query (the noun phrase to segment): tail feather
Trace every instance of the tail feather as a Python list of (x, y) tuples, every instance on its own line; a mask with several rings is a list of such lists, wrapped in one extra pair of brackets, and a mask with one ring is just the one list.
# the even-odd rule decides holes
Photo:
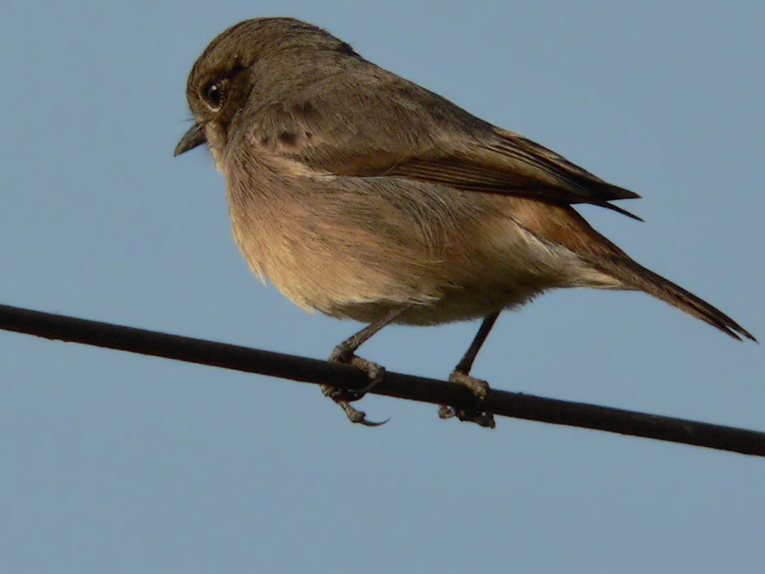
[(757, 343), (756, 338), (739, 324), (726, 314), (687, 290), (657, 274), (641, 266), (625, 256), (625, 260), (621, 258), (617, 260), (610, 259), (593, 262), (601, 270), (619, 279), (629, 286), (642, 291), (664, 301), (673, 306), (709, 324), (737, 340), (742, 340), (742, 336)]
[(541, 239), (564, 247), (575, 253), (595, 269), (620, 281), (625, 288), (643, 291), (709, 324), (737, 340), (743, 337), (756, 342), (756, 338), (739, 324), (721, 311), (685, 289), (638, 264), (616, 245), (592, 228), (578, 212), (569, 206), (517, 199), (512, 216), (526, 229)]

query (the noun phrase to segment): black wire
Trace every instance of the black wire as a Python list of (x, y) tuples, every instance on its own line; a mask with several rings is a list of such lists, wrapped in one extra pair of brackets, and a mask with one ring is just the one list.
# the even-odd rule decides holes
[[(0, 304), (0, 329), (52, 339), (84, 344), (316, 384), (326, 384), (357, 391), (368, 385), (366, 375), (352, 367), (319, 360), (76, 318), (8, 306)], [(765, 433), (741, 429), (605, 407), (491, 389), (484, 408), (496, 415), (591, 429), (765, 457)], [(470, 408), (476, 399), (466, 388), (438, 380), (386, 371), (382, 382), (369, 392), (375, 394), (435, 404), (444, 404), (460, 408)]]

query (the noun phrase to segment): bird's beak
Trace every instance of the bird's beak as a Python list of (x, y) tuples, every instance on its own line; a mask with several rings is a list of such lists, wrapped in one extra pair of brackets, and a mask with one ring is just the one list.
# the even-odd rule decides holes
[(204, 123), (195, 123), (183, 136), (178, 143), (174, 151), (174, 156), (176, 157), (201, 145), (207, 142)]

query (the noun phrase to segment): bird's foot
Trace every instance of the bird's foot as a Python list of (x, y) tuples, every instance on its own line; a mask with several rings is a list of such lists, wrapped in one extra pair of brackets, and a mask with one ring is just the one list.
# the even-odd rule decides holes
[(360, 390), (343, 389), (327, 385), (321, 385), (322, 393), (336, 402), (342, 408), (351, 422), (372, 427), (380, 426), (387, 423), (390, 419), (380, 422), (366, 421), (366, 414), (350, 405), (351, 402), (361, 399), (364, 395), (381, 382), (385, 369), (381, 366), (375, 363), (359, 357), (352, 353), (347, 351), (340, 344), (333, 352), (328, 360), (332, 362), (347, 364), (351, 365), (365, 372), (369, 378), (369, 384)]
[(465, 386), (473, 392), (477, 399), (477, 403), (474, 408), (466, 409), (457, 409), (453, 407), (444, 405), (439, 407), (439, 418), (446, 419), (455, 417), (464, 422), (471, 422), (486, 428), (495, 428), (496, 424), (492, 413), (485, 411), (483, 407), (490, 388), (489, 384), (485, 381), (473, 377), (468, 374), (458, 370), (454, 370), (449, 377), (449, 382)]

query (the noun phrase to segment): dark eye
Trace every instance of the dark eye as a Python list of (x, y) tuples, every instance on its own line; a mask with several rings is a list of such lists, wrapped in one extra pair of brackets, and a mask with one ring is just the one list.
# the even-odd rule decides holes
[(222, 107), (224, 96), (224, 87), (222, 81), (215, 81), (206, 85), (202, 90), (202, 97), (210, 108), (217, 111)]

